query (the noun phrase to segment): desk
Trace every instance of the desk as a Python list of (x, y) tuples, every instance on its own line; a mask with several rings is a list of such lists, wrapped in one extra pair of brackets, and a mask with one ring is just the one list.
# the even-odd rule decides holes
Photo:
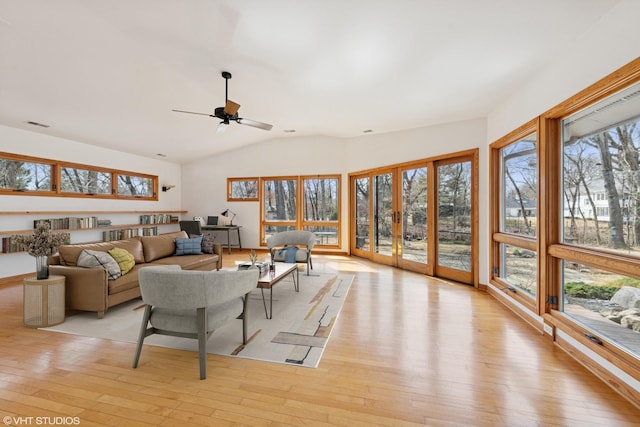
[[(227, 226), (219, 225), (206, 225), (201, 227), (201, 231), (226, 231), (227, 237), (227, 241), (228, 253), (231, 254), (231, 250), (232, 246), (236, 246), (240, 249), (242, 249), (241, 243), (240, 230), (242, 226), (234, 225)], [(230, 239), (230, 231), (234, 231), (237, 233), (238, 243), (237, 245), (232, 245)]]

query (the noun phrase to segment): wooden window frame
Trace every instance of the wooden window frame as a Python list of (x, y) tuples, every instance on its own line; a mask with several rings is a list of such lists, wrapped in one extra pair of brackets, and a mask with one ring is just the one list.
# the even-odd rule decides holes
[(533, 119), (490, 145), (490, 189), (489, 193), (490, 219), (490, 270), (489, 274), (490, 282), (507, 295), (526, 307), (532, 312), (541, 315), (544, 309), (537, 304), (538, 296), (541, 292), (540, 275), (537, 280), (537, 288), (535, 297), (525, 292), (512, 292), (513, 286), (500, 277), (500, 271), (502, 264), (501, 244), (506, 244), (536, 252), (538, 259), (538, 276), (540, 272), (540, 257), (539, 238), (503, 232), (501, 227), (502, 209), (502, 182), (503, 174), (502, 149), (521, 140), (534, 133), (537, 135), (536, 153), (538, 160), (538, 198), (537, 205), (538, 237), (542, 226), (540, 216), (540, 149), (538, 127), (538, 119)]
[[(631, 277), (640, 278), (640, 259), (634, 256), (608, 251), (604, 248), (581, 247), (563, 242), (561, 225), (562, 221), (561, 203), (562, 189), (562, 155), (561, 128), (562, 120), (640, 81), (640, 57), (559, 104), (490, 145), (490, 178), (490, 282), (499, 288), (504, 282), (496, 278), (495, 270), (500, 264), (500, 243), (516, 244), (523, 247), (537, 248), (538, 264), (538, 291), (533, 306), (525, 300), (514, 297), (520, 304), (509, 303), (509, 298), (498, 298), (526, 320), (531, 315), (527, 310), (541, 317), (545, 326), (536, 322), (531, 323), (623, 395), (637, 400), (638, 392), (622, 382), (616, 380), (596, 362), (577, 348), (565, 335), (613, 364), (626, 374), (636, 379), (640, 378), (640, 355), (633, 354), (607, 337), (585, 326), (561, 310), (559, 302), (562, 295), (562, 261), (573, 262)], [(500, 232), (500, 191), (501, 168), (500, 149), (534, 131), (537, 135), (538, 147), (538, 228), (537, 241)], [(502, 296), (490, 289), (496, 297)], [(564, 335), (557, 335), (560, 330)]]
[[(300, 212), (299, 212), (301, 224), (299, 229), (305, 229), (305, 227), (320, 227), (324, 226), (329, 227), (335, 227), (337, 230), (337, 244), (323, 244), (320, 242), (316, 245), (329, 248), (339, 248), (341, 244), (341, 227), (340, 223), (341, 211), (341, 176), (337, 174), (334, 175), (308, 175), (299, 177), (299, 200), (303, 202), (300, 208)], [(335, 179), (337, 182), (336, 197), (337, 195), (337, 211), (338, 217), (336, 221), (304, 221), (304, 181), (309, 179)]]
[[(44, 196), (57, 197), (89, 198), (106, 199), (135, 200), (154, 201), (158, 201), (158, 176), (136, 172), (113, 169), (89, 165), (36, 157), (3, 152), (0, 152), (0, 158), (9, 160), (52, 165), (51, 175), (51, 191), (34, 191), (0, 188), (0, 195)], [(75, 193), (61, 190), (61, 170), (65, 167), (111, 174), (111, 190), (110, 194)], [(152, 192), (151, 196), (136, 196), (122, 195), (118, 194), (118, 176), (124, 175), (143, 178), (152, 180)]]
[[(279, 176), (259, 177), (259, 183), (260, 221), (259, 227), (260, 231), (260, 245), (266, 246), (265, 226), (279, 226), (294, 227), (295, 230), (304, 230), (305, 226), (325, 226), (337, 227), (337, 231), (338, 245), (333, 245), (316, 243), (315, 247), (330, 248), (336, 248), (340, 247), (341, 239), (341, 221), (342, 214), (341, 210), (342, 186), (341, 175), (337, 174), (327, 174), (323, 175), (285, 176)], [(324, 179), (322, 178), (334, 179), (338, 180), (337, 198), (338, 196), (338, 218), (337, 222), (328, 222), (304, 221), (304, 203), (302, 203), (304, 195), (303, 184), (304, 179)], [(274, 181), (276, 180), (287, 180), (296, 182), (296, 219), (293, 221), (269, 221), (265, 220), (264, 204), (265, 197), (264, 192), (264, 181)]]
[[(227, 178), (227, 201), (260, 201), (260, 177), (242, 177), (240, 178)], [(256, 190), (255, 197), (247, 197), (241, 198), (237, 197), (233, 197), (233, 185), (238, 182), (255, 182)]]

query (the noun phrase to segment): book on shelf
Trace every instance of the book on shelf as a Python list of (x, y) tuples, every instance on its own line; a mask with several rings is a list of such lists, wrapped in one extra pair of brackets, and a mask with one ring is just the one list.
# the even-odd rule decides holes
[(34, 229), (36, 228), (37, 224), (41, 222), (45, 222), (49, 224), (51, 230), (68, 229), (80, 229), (93, 228), (97, 227), (98, 219), (94, 216), (90, 217), (70, 217), (58, 218), (38, 219), (33, 221)]
[(21, 252), (26, 251), (26, 246), (22, 244), (18, 244), (14, 242), (11, 236), (7, 237), (3, 237), (2, 240), (2, 253), (10, 253)]
[(173, 215), (167, 214), (146, 214), (144, 215), (140, 215), (139, 220), (139, 224), (162, 224), (174, 222), (178, 222), (178, 217)]
[(155, 227), (135, 227), (119, 229), (108, 230), (103, 232), (103, 241), (107, 241), (122, 240), (137, 236), (151, 236), (158, 235), (158, 228), (154, 226)]

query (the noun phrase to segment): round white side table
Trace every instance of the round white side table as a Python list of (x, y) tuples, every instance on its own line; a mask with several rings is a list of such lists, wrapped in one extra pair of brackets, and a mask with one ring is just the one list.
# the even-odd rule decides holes
[(52, 326), (62, 323), (65, 319), (65, 277), (58, 275), (52, 275), (48, 278), (39, 280), (34, 277), (25, 278), (23, 282), (23, 322), (26, 327), (34, 328)]

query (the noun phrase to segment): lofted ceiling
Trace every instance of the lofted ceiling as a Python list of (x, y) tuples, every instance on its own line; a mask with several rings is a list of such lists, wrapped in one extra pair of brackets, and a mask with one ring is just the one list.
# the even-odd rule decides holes
[[(485, 116), (547, 62), (560, 55), (620, 1), (608, 0), (217, 0), (0, 0), (0, 124), (149, 157), (164, 154), (169, 161), (182, 163), (269, 139), (319, 135), (348, 138), (362, 136), (365, 130), (381, 133)], [(272, 124), (271, 132), (231, 122), (225, 133), (217, 133), (218, 118), (172, 112), (172, 108), (208, 113), (225, 104), (223, 70), (233, 74), (229, 82), (229, 99), (240, 104), (239, 116)], [(45, 124), (47, 128), (26, 122)]]

